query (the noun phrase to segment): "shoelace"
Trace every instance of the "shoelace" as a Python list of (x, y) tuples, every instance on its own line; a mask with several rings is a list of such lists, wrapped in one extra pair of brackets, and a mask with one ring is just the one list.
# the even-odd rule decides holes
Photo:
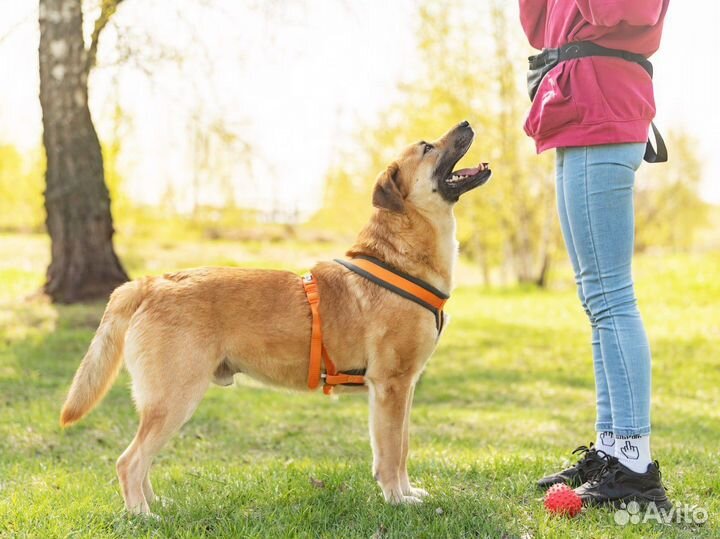
[(588, 477), (588, 482), (594, 485), (598, 484), (604, 480), (615, 468), (619, 462), (617, 458), (609, 455), (601, 451), (597, 451), (598, 454), (602, 453), (601, 457), (604, 461), (603, 465), (590, 477)]
[(656, 467), (658, 472), (659, 480), (662, 486), (667, 490), (667, 488), (662, 481), (662, 473), (660, 467), (659, 461), (658, 460), (654, 460), (653, 463), (654, 463)]
[(580, 456), (580, 460), (584, 460), (585, 457), (586, 459), (587, 453), (588, 453), (594, 449), (592, 442), (589, 446), (582, 445), (573, 450), (572, 454), (579, 454)]
[(603, 451), (594, 449), (592, 442), (589, 446), (582, 445), (576, 448), (572, 453), (574, 455), (579, 455), (580, 457), (576, 464), (582, 464), (589, 460), (589, 461), (598, 462), (604, 460), (604, 457), (609, 455)]

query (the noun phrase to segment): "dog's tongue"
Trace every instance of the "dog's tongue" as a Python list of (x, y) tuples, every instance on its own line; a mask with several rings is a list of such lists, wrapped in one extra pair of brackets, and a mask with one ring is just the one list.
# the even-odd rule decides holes
[(477, 167), (473, 168), (467, 168), (459, 170), (453, 172), (453, 175), (464, 176), (473, 176), (479, 173), (480, 171), (480, 167)]
[(473, 168), (467, 168), (455, 171), (453, 171), (453, 175), (462, 176), (474, 176), (487, 169), (489, 164), (485, 163), (482, 163), (478, 166)]

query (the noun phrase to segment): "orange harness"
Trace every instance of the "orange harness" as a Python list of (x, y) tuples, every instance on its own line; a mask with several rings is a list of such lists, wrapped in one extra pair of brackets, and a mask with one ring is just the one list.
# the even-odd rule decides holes
[[(366, 256), (358, 256), (351, 261), (336, 259), (337, 263), (373, 282), (431, 311), (435, 315), (438, 337), (444, 324), (443, 307), (449, 296), (421, 280), (393, 269), (378, 259)], [(312, 321), (308, 385), (309, 389), (314, 390), (320, 385), (320, 381), (324, 379), (323, 392), (330, 396), (335, 385), (365, 385), (365, 370), (338, 372), (334, 364), (331, 360), (323, 343), (321, 321), (319, 311), (320, 298), (316, 278), (308, 272), (302, 279), (305, 292), (311, 309)], [(325, 365), (325, 373), (320, 373), (323, 361)]]

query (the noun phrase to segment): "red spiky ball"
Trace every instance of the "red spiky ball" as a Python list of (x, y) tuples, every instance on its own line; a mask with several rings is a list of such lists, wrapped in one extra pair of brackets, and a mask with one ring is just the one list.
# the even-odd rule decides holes
[(574, 490), (564, 483), (560, 483), (552, 486), (547, 492), (545, 496), (544, 503), (545, 508), (551, 513), (565, 516), (574, 517), (581, 512), (582, 506), (582, 500)]

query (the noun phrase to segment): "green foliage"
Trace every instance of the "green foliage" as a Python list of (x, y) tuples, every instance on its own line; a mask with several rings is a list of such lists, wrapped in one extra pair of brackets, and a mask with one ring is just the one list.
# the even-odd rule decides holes
[[(151, 237), (158, 241), (180, 238), (204, 238), (265, 239), (275, 237), (278, 229), (285, 229), (282, 225), (260, 225), (258, 212), (251, 209), (238, 208), (231, 204), (225, 207), (197, 206), (191, 216), (179, 213), (173, 191), (169, 190), (162, 202), (156, 206), (141, 205), (132, 200), (121, 173), (120, 159), (123, 151), (121, 137), (117, 134), (102, 145), (105, 180), (109, 189), (115, 228), (119, 233), (134, 237)], [(44, 190), (45, 154), (41, 147), (23, 154), (14, 146), (4, 145), (0, 147), (0, 231), (19, 232), (41, 232), (45, 230)]]
[[(387, 507), (371, 476), (371, 456), (367, 432), (367, 403), (363, 396), (330, 399), (320, 394), (291, 393), (262, 388), (238, 375), (238, 388), (211, 388), (192, 419), (157, 457), (152, 475), (155, 490), (170, 502), (152, 507), (158, 518), (131, 518), (124, 514), (113, 463), (135, 434), (137, 422), (124, 372), (97, 410), (76, 427), (62, 432), (57, 424), (58, 412), (73, 374), (92, 337), (104, 306), (99, 304), (65, 307), (17, 300), (43, 280), (41, 267), (25, 263), (45, 257), (46, 240), (38, 236), (0, 236), (0, 537), (259, 537), (427, 538), (497, 537), (574, 538), (578, 537), (693, 538), (720, 536), (720, 479), (712, 471), (720, 435), (720, 373), (715, 362), (720, 351), (718, 255), (639, 256), (636, 266), (637, 286), (654, 353), (653, 455), (660, 460), (671, 499), (707, 508), (711, 519), (705, 524), (638, 524), (616, 527), (611, 510), (589, 509), (574, 520), (550, 517), (544, 510), (534, 479), (566, 463), (572, 448), (593, 438), (594, 396), (587, 324), (570, 281), (560, 290), (459, 288), (447, 306), (453, 318), (417, 390), (412, 417), (411, 476), (432, 495), (421, 507)], [(216, 242), (121, 244), (120, 250), (136, 275), (186, 266), (232, 262), (253, 267), (283, 267), (295, 271), (320, 254), (319, 247), (294, 244), (263, 246), (252, 259), (242, 258), (255, 247)], [(326, 245), (328, 254), (341, 248)]]
[[(477, 141), (459, 166), (473, 166), (482, 161), (489, 161), (495, 172), (494, 179), (485, 187), (465, 197), (458, 206), (459, 236), (462, 250), (482, 267), (486, 282), (501, 281), (500, 277), (512, 273), (521, 282), (543, 281), (550, 257), (559, 241), (557, 221), (550, 218), (555, 207), (552, 192), (552, 158), (548, 155), (536, 157), (532, 144), (522, 132), (522, 123), (527, 99), (521, 91), (522, 63), (515, 60), (524, 56), (516, 23), (510, 21), (507, 8), (500, 2), (493, 3), (490, 8), (479, 6), (470, 10), (466, 2), (456, 0), (442, 5), (428, 2), (421, 5), (417, 38), (422, 60), (417, 79), (401, 87), (401, 99), (383, 114), (377, 125), (369, 125), (359, 136), (359, 144), (367, 154), (364, 160), (343, 159), (343, 163), (354, 163), (354, 175), (365, 180), (361, 182), (348, 182), (346, 177), (335, 172), (328, 178), (328, 200), (320, 215), (329, 215), (330, 208), (346, 207), (352, 199), (369, 200), (372, 181), (377, 173), (390, 162), (399, 148), (415, 141), (439, 136), (459, 121), (468, 119), (478, 134)], [(353, 227), (359, 229), (361, 213), (346, 214), (343, 225), (350, 228), (350, 219), (358, 218)]]
[(329, 231), (335, 237), (354, 237), (370, 216), (371, 208), (371, 183), (357, 180), (363, 177), (361, 172), (354, 176), (351, 170), (352, 165), (348, 165), (342, 168), (338, 167), (331, 169), (326, 182), (322, 209), (314, 214), (306, 225), (308, 229)]
[(642, 167), (638, 175), (636, 206), (636, 243), (638, 250), (644, 250), (650, 247), (667, 247), (676, 250), (688, 250), (694, 245), (697, 232), (707, 223), (709, 208), (700, 198), (698, 193), (702, 175), (702, 165), (695, 149), (697, 145), (691, 136), (681, 131), (671, 131), (667, 139), (670, 155), (669, 162), (663, 165)]
[[(23, 154), (15, 147), (8, 145), (0, 146), (0, 230), (26, 232), (39, 232), (45, 229), (45, 214), (43, 194), (45, 187), (45, 153), (41, 147)], [(120, 216), (120, 221), (132, 211), (132, 204), (128, 194), (124, 188), (121, 175), (118, 169), (118, 158), (122, 149), (118, 138), (102, 146), (106, 183), (109, 188), (114, 215)]]
[[(358, 145), (365, 150), (359, 159), (355, 150), (341, 161), (352, 171), (348, 175), (334, 170), (328, 177), (326, 203), (314, 220), (328, 227), (341, 226), (343, 230), (359, 228), (367, 214), (354, 210), (354, 200), (369, 201), (374, 178), (393, 158), (395, 152), (410, 142), (438, 136), (460, 120), (469, 119), (478, 133), (477, 140), (463, 163), (470, 166), (489, 160), (495, 178), (486, 186), (463, 198), (457, 209), (459, 221), (458, 233), (462, 251), (479, 265), (486, 283), (518, 282), (545, 284), (553, 260), (566, 258), (555, 210), (554, 151), (535, 156), (534, 144), (523, 132), (522, 125), (529, 105), (524, 87), (524, 59), (528, 51), (525, 38), (507, 3), (496, 0), (485, 5), (459, 0), (442, 3), (425, 2), (420, 5), (417, 38), (422, 60), (416, 79), (401, 86), (401, 97), (373, 124), (365, 126), (358, 136)], [(638, 245), (640, 250), (652, 246), (690, 249), (693, 244), (694, 234), (704, 222), (705, 208), (697, 193), (701, 176), (701, 167), (691, 141), (685, 133), (677, 132), (668, 138), (672, 159), (668, 165), (645, 166), (641, 169), (637, 199)]]
[(45, 167), (44, 153), (39, 149), (24, 155), (20, 153), (18, 149), (9, 145), (0, 145), (0, 230), (31, 231), (40, 231), (44, 228), (45, 214), (43, 203), (44, 180), (43, 175)]
[(105, 181), (109, 191), (111, 203), (111, 207), (115, 223), (121, 222), (129, 216), (133, 210), (133, 204), (123, 183), (123, 178), (119, 169), (119, 160), (122, 149), (121, 139), (117, 136), (112, 138), (109, 142), (102, 144), (102, 152)]

